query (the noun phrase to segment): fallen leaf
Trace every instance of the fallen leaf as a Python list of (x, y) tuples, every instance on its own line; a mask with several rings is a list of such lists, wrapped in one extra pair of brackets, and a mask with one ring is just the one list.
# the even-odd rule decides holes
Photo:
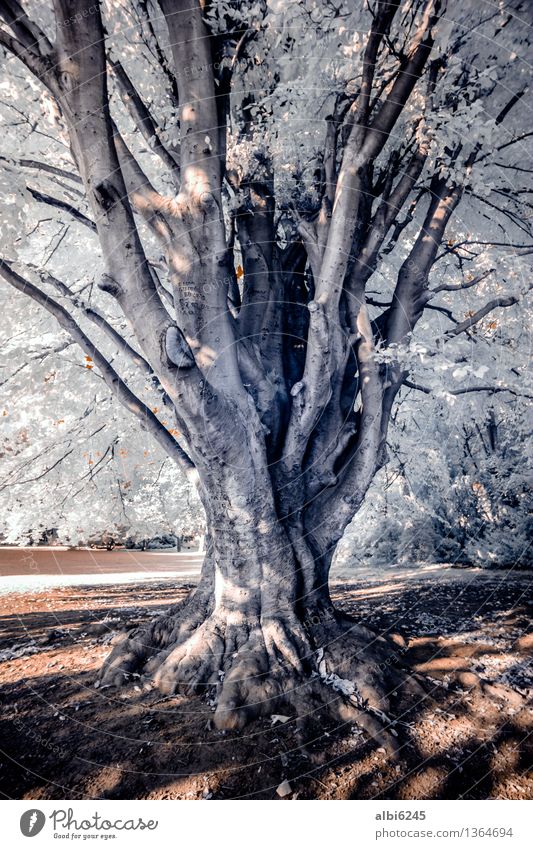
[(292, 793), (292, 789), (290, 783), (285, 779), (278, 787), (276, 791), (277, 795), (284, 798)]

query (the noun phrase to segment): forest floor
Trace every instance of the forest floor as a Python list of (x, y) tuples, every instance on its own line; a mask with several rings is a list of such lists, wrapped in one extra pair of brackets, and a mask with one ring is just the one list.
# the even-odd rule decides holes
[(486, 798), (533, 799), (533, 628), (533, 572), (487, 571), (428, 566), (409, 569), (360, 570), (334, 579), (333, 596), (337, 605), (382, 633), (395, 634), (396, 642), (405, 642), (404, 664), (425, 676), (427, 695), (404, 700), (394, 714), (401, 756), (397, 762), (355, 725), (326, 726), (301, 749), (292, 719), (270, 717), (250, 725), (241, 734), (217, 732), (211, 728), (212, 707), (202, 697), (164, 696), (132, 686), (119, 690), (93, 688), (96, 674), (118, 631), (153, 618), (192, 587), (167, 577), (110, 586), (58, 586), (38, 591), (10, 592), (0, 596), (0, 681), (3, 710), (0, 746), (0, 792), (7, 798), (46, 799), (90, 798), (210, 799), (247, 798), (324, 799), (373, 798), (396, 799)]

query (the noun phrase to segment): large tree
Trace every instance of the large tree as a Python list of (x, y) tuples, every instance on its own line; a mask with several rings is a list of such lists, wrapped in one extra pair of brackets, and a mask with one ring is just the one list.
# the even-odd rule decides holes
[[(301, 717), (319, 710), (341, 711), (378, 735), (389, 708), (388, 695), (397, 683), (392, 646), (332, 607), (327, 578), (337, 542), (356, 514), (376, 473), (387, 463), (387, 431), (402, 387), (431, 392), (409, 377), (419, 352), (413, 335), (431, 314), (450, 319), (427, 355), (435, 368), (442, 366), (446, 351), (498, 309), (516, 309), (523, 289), (516, 268), (506, 271), (509, 255), (526, 255), (532, 248), (528, 190), (508, 180), (529, 170), (516, 162), (532, 136), (526, 123), (513, 118), (526, 106), (527, 68), (512, 46), (528, 47), (524, 3), (486, 10), (479, 4), (418, 0), (347, 4), (327, 2), (264, 3), (135, 0), (102, 8), (93, 0), (54, 0), (52, 9), (0, 0), (0, 43), (12, 57), (7, 69), (23, 67), (36, 81), (77, 173), (39, 157), (9, 163), (54, 185), (25, 181), (25, 193), (99, 237), (92, 261), (102, 263), (100, 311), (48, 270), (21, 261), (11, 252), (17, 227), (8, 225), (0, 271), (7, 282), (48, 311), (81, 349), (116, 397), (196, 486), (207, 517), (207, 551), (199, 585), (188, 598), (150, 626), (127, 634), (105, 662), (100, 683), (117, 685), (137, 672), (166, 692), (212, 689), (216, 694), (216, 727), (230, 729), (287, 704)], [(166, 411), (162, 420), (108, 354), (109, 346), (157, 392)], [(446, 298), (460, 296), (477, 291), (477, 305), (459, 320)], [(479, 380), (450, 392), (506, 390)], [(474, 210), (475, 230), (456, 215), (463, 203)], [(116, 307), (128, 324), (117, 331)], [(452, 218), (460, 235), (449, 235)]]

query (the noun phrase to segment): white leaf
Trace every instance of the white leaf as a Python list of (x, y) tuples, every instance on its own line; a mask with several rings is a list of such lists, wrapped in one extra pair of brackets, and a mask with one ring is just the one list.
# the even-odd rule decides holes
[(275, 714), (271, 716), (272, 725), (276, 725), (277, 723), (281, 723), (283, 724), (289, 721), (290, 717), (288, 716)]
[(278, 787), (276, 791), (277, 795), (283, 798), (289, 795), (293, 792), (290, 783), (285, 779)]

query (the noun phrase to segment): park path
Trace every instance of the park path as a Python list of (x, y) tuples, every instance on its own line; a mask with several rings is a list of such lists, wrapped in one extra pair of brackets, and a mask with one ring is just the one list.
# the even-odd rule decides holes
[(198, 577), (204, 555), (196, 552), (176, 552), (168, 549), (149, 551), (118, 549), (111, 551), (95, 549), (72, 549), (59, 546), (31, 547), (0, 546), (0, 593), (37, 590), (49, 587), (91, 584), (106, 584), (130, 582), (164, 577), (191, 578)]

